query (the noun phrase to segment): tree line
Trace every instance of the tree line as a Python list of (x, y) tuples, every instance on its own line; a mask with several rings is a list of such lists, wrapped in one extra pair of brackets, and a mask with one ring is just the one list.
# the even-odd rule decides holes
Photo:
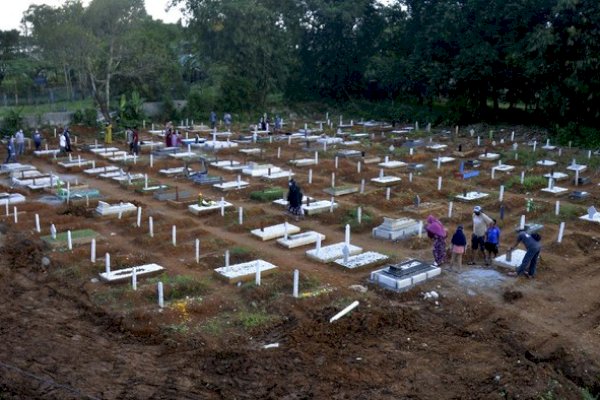
[(538, 122), (561, 127), (575, 127), (568, 132), (578, 134), (595, 123), (600, 113), (600, 3), (593, 0), (408, 0), (382, 2), (369, 0), (171, 0), (171, 6), (183, 8), (188, 24), (164, 24), (147, 16), (142, 0), (92, 0), (87, 7), (77, 0), (67, 0), (61, 7), (31, 6), (23, 17), (25, 32), (17, 37), (20, 45), (14, 46), (15, 32), (1, 32), (1, 89), (6, 92), (20, 80), (39, 81), (40, 74), (72, 93), (89, 93), (107, 117), (111, 108), (111, 100), (136, 91), (147, 100), (187, 97), (192, 111), (213, 108), (233, 110), (260, 109), (275, 97), (290, 102), (326, 102), (340, 105), (359, 100), (389, 104), (390, 119), (403, 104), (413, 104), (426, 110), (443, 109), (436, 122), (460, 123), (499, 118), (514, 114), (528, 122)]

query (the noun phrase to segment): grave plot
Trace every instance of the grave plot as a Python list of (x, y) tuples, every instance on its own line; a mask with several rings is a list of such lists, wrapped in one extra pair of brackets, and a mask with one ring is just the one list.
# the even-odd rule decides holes
[(548, 187), (541, 189), (542, 192), (551, 194), (555, 196), (557, 196), (565, 194), (568, 192), (568, 189), (554, 185), (552, 177), (549, 181)]
[[(99, 238), (99, 234), (95, 231), (91, 229), (80, 229), (71, 231), (71, 241), (73, 246), (78, 245), (89, 244), (94, 239)], [(55, 238), (51, 237), (53, 235), (43, 236), (40, 238), (45, 242), (56, 248), (68, 248), (68, 232), (61, 232), (57, 233)]]
[(137, 208), (134, 204), (130, 203), (125, 203), (111, 204), (101, 201), (99, 201), (96, 209), (96, 213), (101, 216), (112, 216), (137, 212)]
[(455, 199), (465, 202), (474, 202), (482, 200), (490, 196), (489, 195), (488, 193), (479, 192), (475, 191), (470, 191), (468, 192), (464, 192), (460, 194), (455, 196)]
[(1, 164), (0, 167), (0, 173), (4, 174), (7, 173), (17, 172), (22, 171), (35, 170), (37, 169), (33, 165), (16, 163), (9, 163), (5, 164)]
[(370, 274), (370, 281), (375, 284), (384, 288), (396, 291), (402, 291), (407, 290), (419, 283), (423, 282), (429, 279), (441, 274), (441, 269), (416, 259), (412, 259), (404, 262), (387, 266), (385, 268), (375, 271)]
[(587, 165), (577, 164), (574, 162), (565, 168), (568, 170), (575, 172), (583, 172), (587, 169)]
[(210, 175), (206, 172), (198, 172), (189, 175), (188, 178), (193, 182), (200, 185), (213, 185), (217, 183), (222, 184), (224, 179), (220, 176)]
[[(171, 176), (184, 175), (185, 171), (185, 166), (181, 166), (183, 167), (176, 167), (161, 169), (159, 171), (160, 174), (167, 176)], [(193, 170), (188, 168), (188, 173), (194, 173), (194, 171)]]
[(317, 161), (313, 158), (300, 158), (302, 159), (297, 159), (289, 160), (289, 163), (294, 166), (299, 167), (305, 166), (316, 165)]
[(406, 206), (402, 209), (407, 212), (413, 213), (421, 217), (428, 216), (429, 214), (433, 214), (443, 212), (447, 212), (447, 205), (439, 203), (431, 202), (423, 202), (418, 205), (412, 205)]
[(139, 266), (115, 270), (116, 271), (111, 271), (103, 272), (99, 274), (100, 279), (104, 281), (109, 283), (122, 282), (127, 282), (131, 281), (134, 269), (138, 278), (142, 276), (149, 276), (160, 273), (165, 270), (161, 265), (153, 263)]
[[(345, 158), (362, 157), (363, 153), (363, 152), (356, 150), (339, 150), (336, 154), (336, 156), (341, 158)], [(346, 141), (345, 144), (347, 143)]]
[(116, 159), (120, 160), (125, 156), (129, 154), (125, 151), (124, 151), (119, 150), (115, 151), (99, 153), (96, 154), (104, 158), (109, 159), (118, 158)]
[(574, 201), (580, 201), (588, 199), (590, 197), (590, 193), (586, 191), (573, 191), (569, 194), (569, 198)]
[(369, 180), (375, 184), (375, 185), (380, 186), (387, 187), (392, 186), (399, 185), (402, 181), (400, 177), (392, 176), (386, 176), (380, 175), (380, 176), (376, 178), (372, 178)]
[(338, 144), (343, 142), (343, 139), (344, 138), (324, 136), (326, 137), (320, 137), (317, 139), (317, 143), (325, 145), (331, 145)]
[(175, 152), (167, 155), (172, 158), (179, 159), (192, 158), (197, 156), (197, 153), (189, 151), (177, 151)]
[(60, 153), (60, 149), (47, 149), (43, 150), (37, 150), (33, 152), (34, 155), (38, 157), (52, 156), (54, 157), (58, 154)]
[(362, 162), (366, 165), (371, 164), (377, 164), (381, 162), (381, 158), (376, 156), (369, 156), (371, 157), (367, 157), (363, 158)]
[(455, 158), (446, 156), (440, 156), (433, 159), (432, 160), (433, 162), (437, 164), (438, 162), (441, 164), (451, 163), (452, 162), (456, 160)]
[(509, 173), (515, 169), (515, 166), (510, 165), (506, 164), (501, 164), (492, 168), (496, 171), (499, 172)]
[(514, 271), (520, 266), (527, 251), (520, 249), (516, 249), (511, 252), (510, 261), (507, 257), (507, 254), (503, 254), (493, 259), (493, 264), (496, 266), (510, 269)]
[(229, 283), (234, 283), (252, 280), (255, 278), (257, 270), (260, 270), (261, 277), (262, 276), (268, 275), (276, 271), (278, 267), (261, 259), (252, 261), (218, 268), (214, 269), (214, 271), (219, 278), (223, 279)]
[(578, 218), (586, 221), (600, 223), (600, 214), (593, 206), (588, 208), (588, 213), (585, 215)]
[(341, 143), (342, 146), (356, 146), (361, 144), (361, 142), (357, 140), (348, 140)]
[(219, 161), (215, 161), (210, 163), (211, 166), (228, 171), (237, 171), (242, 170), (248, 166), (244, 165), (237, 161), (233, 160), (221, 160)]
[(83, 172), (89, 175), (98, 175), (104, 173), (108, 173), (118, 171), (119, 169), (118, 167), (110, 165), (110, 166), (99, 167), (87, 169), (86, 168)]
[(261, 164), (250, 162), (247, 167), (242, 170), (242, 174), (248, 175), (252, 177), (260, 177), (265, 175), (269, 175), (281, 172), (282, 169), (271, 164)]
[(39, 171), (34, 169), (35, 170), (26, 170), (11, 172), (10, 174), (10, 178), (13, 179), (24, 179), (28, 178), (39, 177), (48, 176), (48, 175)]
[(316, 238), (320, 237), (323, 242), (326, 238), (326, 236), (322, 234), (315, 231), (309, 231), (290, 235), (286, 239), (285, 237), (277, 239), (277, 243), (282, 246), (286, 248), (290, 249), (307, 245), (316, 243), (318, 239)]
[(390, 169), (394, 169), (401, 168), (407, 166), (407, 163), (401, 161), (395, 160), (397, 161), (387, 159), (387, 156), (385, 161), (378, 164), (381, 168)]
[(239, 152), (246, 155), (260, 155), (262, 152), (263, 151), (259, 148), (244, 148), (237, 151)]
[(492, 161), (499, 160), (501, 156), (501, 154), (488, 152), (489, 153), (486, 153), (479, 155), (478, 159), (482, 161)]
[(285, 237), (286, 234), (289, 235), (295, 234), (300, 232), (300, 228), (292, 224), (286, 223), (274, 225), (251, 230), (251, 234), (257, 237), (263, 241), (273, 240), (278, 238)]
[(195, 200), (194, 194), (190, 191), (184, 190), (180, 190), (177, 186), (173, 189), (169, 190), (163, 190), (152, 193), (154, 198), (160, 201), (173, 201), (177, 202), (191, 200)]
[[(285, 198), (280, 198), (274, 201), (271, 203), (285, 207), (287, 207), (289, 203), (288, 202)], [(303, 195), (302, 202), (302, 204), (306, 204), (311, 203), (315, 201), (315, 199), (309, 196)], [(279, 198), (283, 194), (283, 190), (277, 188), (275, 189), (279, 189), (279, 191), (275, 191), (272, 193), (280, 193)]]
[(296, 174), (291, 171), (285, 171), (283, 170), (281, 171), (265, 175), (263, 175), (260, 177), (262, 180), (269, 181), (286, 178), (289, 180)]
[(444, 144), (432, 144), (426, 146), (426, 150), (432, 151), (435, 152), (441, 152), (447, 149), (448, 146)]
[(238, 143), (232, 142), (228, 140), (226, 141), (218, 141), (212, 140), (205, 142), (202, 146), (202, 148), (209, 150), (216, 150), (223, 149), (236, 148), (238, 147)]
[(111, 179), (119, 183), (127, 184), (131, 184), (134, 181), (144, 180), (145, 175), (141, 173), (137, 173), (131, 174), (132, 173), (128, 173), (126, 174), (112, 177)]
[(57, 164), (60, 166), (68, 169), (75, 168), (80, 168), (85, 166), (92, 165), (93, 165), (95, 161), (78, 158), (79, 159), (75, 159), (67, 161), (62, 161)]
[(545, 159), (536, 162), (536, 165), (544, 167), (553, 167), (557, 165), (557, 162), (550, 160)]
[(380, 265), (387, 261), (389, 257), (383, 254), (371, 251), (363, 253), (345, 258), (336, 259), (333, 263), (337, 265), (347, 269), (354, 270), (358, 269), (365, 268), (375, 267)]
[(552, 173), (547, 173), (543, 175), (544, 177), (548, 179), (552, 179), (555, 181), (563, 180), (568, 178), (568, 174), (561, 172), (550, 172)]
[(343, 185), (341, 186), (337, 186), (324, 189), (323, 191), (328, 194), (335, 197), (337, 196), (341, 196), (356, 193), (360, 190), (358, 185)]
[(317, 248), (306, 251), (306, 255), (311, 259), (323, 263), (329, 263), (337, 259), (344, 257), (344, 248), (348, 245), (348, 256), (353, 256), (361, 253), (363, 250), (362, 248), (351, 244), (347, 244), (344, 242), (334, 244), (322, 247), (318, 247), (319, 243), (317, 241)]
[(95, 154), (101, 155), (102, 154), (107, 154), (115, 152), (120, 151), (120, 149), (116, 147), (97, 147), (95, 148), (90, 148), (89, 151)]
[(197, 203), (189, 205), (188, 209), (192, 214), (196, 215), (205, 214), (209, 212), (229, 208), (233, 206), (233, 204), (223, 200), (217, 201), (210, 200), (204, 199)]
[(336, 209), (339, 204), (335, 202), (332, 203), (330, 200), (324, 200), (314, 201), (310, 200), (305, 204), (301, 206), (306, 216), (309, 216), (331, 211), (332, 209)]
[(382, 224), (372, 230), (372, 237), (388, 240), (395, 240), (404, 239), (418, 234), (420, 225), (419, 221), (409, 218), (392, 218), (384, 217), (384, 220)]
[(17, 193), (0, 193), (0, 205), (4, 206), (7, 204), (9, 205), (22, 203), (26, 201), (26, 197), (21, 194)]
[(249, 186), (249, 182), (241, 180), (234, 180), (236, 181), (232, 181), (222, 182), (217, 184), (211, 185), (215, 188), (221, 191), (227, 191), (240, 190), (245, 188)]

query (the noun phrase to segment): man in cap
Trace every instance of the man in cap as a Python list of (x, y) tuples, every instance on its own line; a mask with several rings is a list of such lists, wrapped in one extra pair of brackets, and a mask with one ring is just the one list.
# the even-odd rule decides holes
[(479, 252), (485, 263), (485, 237), (488, 226), (494, 221), (488, 216), (482, 212), (482, 208), (478, 205), (474, 207), (472, 216), (473, 224), (473, 232), (471, 238), (471, 260), (468, 265), (475, 265), (476, 253)]
[(526, 253), (520, 265), (515, 272), (510, 272), (509, 276), (524, 276), (529, 278), (533, 278), (536, 271), (537, 261), (540, 253), (541, 247), (540, 241), (541, 239), (540, 235), (536, 233), (530, 234), (524, 229), (519, 229), (517, 232), (517, 240), (514, 246), (509, 249), (510, 253), (522, 242), (526, 248)]

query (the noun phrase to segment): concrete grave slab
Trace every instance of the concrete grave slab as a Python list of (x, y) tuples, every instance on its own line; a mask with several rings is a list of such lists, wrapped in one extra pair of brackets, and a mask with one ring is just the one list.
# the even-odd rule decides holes
[(472, 191), (470, 191), (465, 194), (463, 193), (455, 196), (456, 199), (461, 201), (468, 202), (478, 201), (483, 199), (489, 196), (489, 194), (487, 193)]
[(520, 249), (515, 249), (512, 253), (511, 261), (506, 260), (506, 254), (501, 255), (493, 259), (493, 264), (496, 266), (506, 268), (513, 270), (520, 266), (527, 251)]
[(350, 185), (345, 185), (341, 186), (337, 186), (332, 188), (327, 188), (323, 190), (324, 192), (329, 194), (333, 196), (340, 196), (355, 193), (359, 191), (359, 187), (358, 186)]
[(380, 167), (388, 169), (392, 169), (401, 168), (407, 166), (407, 163), (400, 161), (391, 161), (391, 160), (387, 162), (382, 162), (378, 164)]
[(301, 158), (303, 159), (299, 159), (289, 160), (289, 163), (297, 167), (305, 166), (316, 165), (315, 159), (313, 158)]
[(570, 164), (570, 165), (566, 167), (566, 169), (574, 172), (579, 171), (579, 172), (583, 172), (587, 169), (587, 165), (575, 164)]
[(372, 267), (380, 265), (387, 261), (389, 258), (388, 256), (383, 254), (371, 251), (369, 251), (357, 255), (348, 257), (347, 262), (344, 262), (344, 258), (336, 259), (334, 263), (342, 267), (353, 270), (356, 269), (368, 267)]
[(0, 193), (0, 206), (4, 206), (8, 203), (9, 205), (22, 203), (26, 201), (26, 197), (21, 194), (17, 193)]
[(117, 215), (120, 213), (124, 214), (129, 213), (137, 212), (137, 208), (134, 204), (130, 203), (123, 203), (111, 204), (101, 201), (99, 201), (96, 209), (96, 213), (102, 216), (108, 216)]
[(120, 169), (118, 167), (114, 166), (110, 165), (112, 166), (100, 167), (92, 168), (84, 170), (83, 172), (89, 175), (99, 175), (97, 174), (112, 172), (117, 171)]
[(561, 172), (556, 172), (552, 173), (548, 173), (543, 175), (545, 178), (549, 179), (551, 178), (555, 180), (556, 181), (563, 180), (568, 178), (568, 174)]
[[(273, 201), (273, 204), (275, 204), (285, 207), (289, 206), (288, 205), (288, 201), (285, 199), (278, 199)], [(306, 204), (310, 199), (310, 202), (313, 202), (314, 200), (315, 199), (309, 196), (303, 195), (302, 202), (302, 204)]]
[[(332, 202), (329, 200), (321, 200), (319, 201), (311, 201), (310, 204), (306, 204), (302, 205), (303, 213), (308, 216), (331, 211)], [(333, 207), (335, 210), (338, 206), (338, 203), (333, 202)]]
[(402, 180), (401, 179), (400, 177), (392, 176), (385, 176), (381, 177), (373, 178), (370, 181), (379, 186), (383, 186), (385, 187), (392, 186), (400, 184)]
[(222, 191), (226, 191), (239, 190), (243, 189), (249, 186), (249, 182), (243, 181), (244, 180), (236, 181), (238, 180), (234, 181), (231, 181), (214, 184), (213, 187)]
[(152, 263), (134, 267), (121, 269), (112, 271), (108, 273), (104, 272), (100, 273), (99, 276), (101, 280), (111, 283), (116, 282), (131, 281), (133, 273), (133, 269), (135, 268), (137, 277), (146, 276), (157, 274), (165, 270), (163, 267), (157, 264)]
[[(306, 251), (306, 254), (309, 258), (322, 263), (328, 263), (340, 258), (343, 258), (343, 250), (346, 245), (345, 242), (342, 242), (322, 247), (317, 253), (317, 249), (313, 249)], [(361, 253), (363, 249), (360, 247), (350, 244), (349, 247), (349, 256), (357, 255)]]
[(496, 153), (488, 153), (486, 154), (482, 154), (478, 156), (478, 159), (484, 161), (494, 161), (500, 159), (500, 154)]
[[(285, 229), (284, 223), (280, 224), (264, 227), (262, 231), (260, 228), (252, 230), (251, 234), (257, 237), (263, 241), (273, 240), (285, 236)], [(300, 228), (292, 224), (288, 223), (287, 226), (287, 231), (288, 235), (295, 234), (300, 232)]]
[(389, 265), (384, 268), (371, 272), (369, 280), (374, 283), (384, 288), (396, 291), (405, 291), (417, 284), (441, 274), (441, 269), (422, 261), (414, 259), (410, 259), (401, 263)]
[(419, 224), (417, 220), (409, 218), (392, 218), (384, 217), (384, 222), (380, 225), (372, 230), (372, 237), (390, 240), (404, 239), (418, 234)]
[(260, 178), (263, 180), (271, 181), (274, 180), (282, 179), (284, 178), (289, 179), (294, 176), (295, 176), (295, 173), (287, 171), (281, 171), (265, 175), (262, 175)]
[(256, 274), (257, 269), (261, 271), (261, 276), (267, 275), (275, 271), (278, 267), (261, 259), (253, 261), (231, 265), (227, 267), (222, 267), (214, 269), (216, 275), (230, 283), (235, 283), (244, 281), (253, 280)]
[(193, 204), (188, 206), (188, 210), (195, 215), (199, 215), (211, 211), (220, 210), (222, 207), (226, 209), (231, 207), (234, 205), (226, 201), (207, 201), (201, 205), (197, 204)]
[(437, 152), (441, 152), (445, 150), (448, 146), (444, 144), (433, 144), (431, 145), (426, 146), (426, 147), (427, 150)]
[(307, 245), (316, 243), (318, 237), (320, 236), (322, 241), (326, 240), (326, 236), (322, 234), (315, 231), (308, 231), (291, 235), (288, 235), (288, 239), (282, 238), (277, 239), (277, 243), (282, 246), (289, 249)]
[(446, 156), (441, 156), (433, 159), (432, 161), (437, 164), (439, 158), (440, 163), (443, 164), (450, 163), (456, 160), (455, 158)]
[(536, 165), (544, 167), (553, 167), (557, 165), (557, 162), (552, 160), (541, 160), (536, 162)]
[(551, 194), (556, 196), (565, 194), (567, 193), (569, 189), (557, 186), (553, 186), (552, 188), (548, 188), (548, 187), (541, 189), (542, 192)]
[(501, 164), (503, 165), (500, 165), (493, 167), (494, 170), (498, 172), (503, 172), (508, 173), (514, 170), (515, 168), (516, 167), (511, 165), (505, 164)]

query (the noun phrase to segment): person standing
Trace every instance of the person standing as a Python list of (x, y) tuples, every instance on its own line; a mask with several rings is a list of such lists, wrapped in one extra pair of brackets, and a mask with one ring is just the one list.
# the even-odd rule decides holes
[(294, 215), (296, 222), (302, 214), (302, 201), (303, 195), (300, 188), (293, 179), (289, 181), (289, 189), (287, 197), (288, 203), (288, 211)]
[(471, 259), (468, 265), (474, 265), (476, 260), (476, 253), (479, 252), (484, 260), (485, 262), (485, 234), (486, 234), (488, 225), (492, 223), (492, 219), (484, 213), (482, 212), (482, 208), (479, 206), (475, 206), (473, 210), (472, 218), (473, 224), (473, 231), (471, 239)]
[(126, 142), (129, 150), (129, 154), (133, 154), (133, 130), (128, 127), (125, 133), (126, 133), (125, 138), (126, 136)]
[(139, 156), (139, 136), (137, 128), (136, 128), (132, 130), (132, 153), (137, 156), (138, 154)]
[(66, 151), (66, 138), (64, 134), (61, 134), (59, 137), (59, 152), (60, 154), (64, 154)]
[(521, 243), (523, 243), (526, 249), (526, 253), (519, 267), (513, 272), (509, 272), (508, 276), (524, 276), (532, 279), (535, 275), (537, 263), (541, 249), (540, 239), (540, 235), (536, 233), (532, 234), (527, 233), (525, 229), (520, 229), (517, 236), (517, 240), (514, 246), (507, 251), (511, 252)]
[(487, 257), (485, 260), (486, 265), (490, 265), (492, 261), (492, 254), (494, 258), (498, 256), (498, 249), (500, 238), (500, 230), (497, 224), (496, 219), (493, 219), (491, 223), (486, 232), (485, 249), (488, 252)]
[(16, 157), (20, 156), (24, 154), (24, 149), (25, 139), (24, 134), (22, 129), (21, 129), (15, 133), (16, 151)]
[(15, 162), (15, 149), (14, 138), (10, 137), (7, 142), (7, 157), (5, 161), (5, 164), (12, 163), (10, 162)]
[(35, 151), (39, 151), (41, 149), (42, 139), (43, 141), (42, 136), (38, 129), (36, 129), (33, 136), (34, 143), (35, 147)]
[(211, 111), (210, 114), (209, 118), (211, 129), (215, 129), (217, 120), (217, 115), (215, 111)]
[(111, 144), (112, 142), (112, 125), (109, 121), (106, 125), (105, 142), (105, 144)]
[(462, 257), (465, 251), (467, 243), (466, 237), (464, 234), (462, 225), (458, 225), (457, 229), (453, 235), (451, 241), (452, 247), (451, 254), (451, 261), (450, 270), (452, 271), (455, 265), (458, 266), (457, 270), (460, 274), (462, 267)]
[(434, 261), (435, 259), (434, 265), (437, 266), (441, 265), (445, 262), (446, 258), (446, 240), (447, 234), (446, 230), (441, 222), (436, 218), (431, 215), (430, 214), (427, 218), (426, 230), (429, 237), (434, 241), (432, 253), (433, 251)]
[(71, 146), (70, 133), (68, 128), (65, 128), (63, 134), (65, 138), (65, 151), (68, 152), (72, 152)]
[(228, 133), (229, 132), (231, 131), (232, 118), (232, 115), (228, 112), (224, 114), (223, 120), (225, 124)]

